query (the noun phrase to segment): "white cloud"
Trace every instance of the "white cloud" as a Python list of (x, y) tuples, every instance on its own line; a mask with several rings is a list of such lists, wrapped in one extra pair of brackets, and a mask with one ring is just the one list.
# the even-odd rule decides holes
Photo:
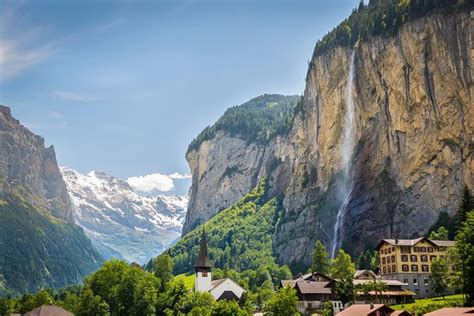
[(174, 184), (174, 180), (188, 179), (192, 176), (187, 174), (185, 175), (178, 173), (174, 173), (167, 175), (162, 174), (158, 173), (148, 174), (148, 175), (132, 177), (128, 178), (127, 181), (132, 188), (137, 191), (144, 192), (160, 191), (165, 192), (171, 191), (175, 188)]
[(101, 98), (89, 96), (87, 95), (75, 92), (60, 90), (55, 90), (54, 92), (53, 90), (53, 95), (63, 100), (77, 102), (92, 102), (101, 100)]
[(174, 173), (169, 175), (170, 178), (175, 179), (188, 179), (192, 177), (190, 174), (183, 174), (185, 175), (176, 172)]

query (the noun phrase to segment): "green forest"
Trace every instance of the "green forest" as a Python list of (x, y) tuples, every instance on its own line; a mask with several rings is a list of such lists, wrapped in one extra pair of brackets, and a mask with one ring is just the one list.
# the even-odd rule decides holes
[(268, 140), (277, 133), (280, 133), (288, 124), (294, 108), (301, 98), (298, 96), (286, 96), (274, 94), (265, 94), (249, 101), (239, 106), (235, 106), (227, 109), (214, 125), (206, 127), (191, 143), (188, 148), (188, 152), (199, 147), (201, 143), (214, 137), (218, 131), (224, 131), (233, 136), (239, 137), (245, 140), (257, 142)]
[(473, 2), (469, 0), (370, 0), (366, 6), (362, 0), (358, 7), (353, 10), (349, 17), (343, 21), (316, 43), (308, 73), (311, 69), (312, 65), (314, 59), (331, 49), (337, 47), (344, 47), (351, 48), (355, 46), (358, 41), (366, 41), (372, 37), (381, 36), (391, 36), (397, 33), (401, 26), (404, 22), (418, 18), (434, 12), (438, 12), (445, 14), (471, 9), (473, 6)]
[[(58, 288), (66, 285), (80, 282), (83, 277), (99, 268), (101, 263), (100, 256), (93, 247), (90, 241), (83, 233), (82, 229), (63, 220), (53, 217), (46, 211), (42, 211), (14, 195), (9, 195), (0, 200), (0, 295), (37, 291), (44, 287)], [(95, 263), (87, 260), (92, 257), (97, 259)]]

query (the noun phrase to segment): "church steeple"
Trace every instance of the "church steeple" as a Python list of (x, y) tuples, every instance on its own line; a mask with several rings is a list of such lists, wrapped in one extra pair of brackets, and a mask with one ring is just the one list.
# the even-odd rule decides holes
[(199, 252), (195, 262), (195, 266), (196, 271), (199, 269), (209, 269), (209, 272), (212, 267), (212, 265), (209, 256), (208, 257), (207, 243), (205, 230), (203, 225), (202, 238), (201, 236), (200, 247)]
[(198, 292), (205, 292), (211, 289), (211, 272), (212, 264), (210, 259), (208, 255), (206, 235), (205, 230), (203, 225), (202, 238), (201, 236), (200, 247), (199, 252), (195, 262), (195, 275), (196, 273), (195, 290)]

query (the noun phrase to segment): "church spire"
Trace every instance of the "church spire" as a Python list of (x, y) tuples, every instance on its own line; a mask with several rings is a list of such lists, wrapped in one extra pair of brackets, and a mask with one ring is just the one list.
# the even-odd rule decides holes
[(206, 269), (210, 269), (212, 266), (210, 259), (208, 255), (207, 245), (206, 236), (205, 230), (203, 225), (202, 237), (200, 243), (200, 247), (198, 255), (195, 262), (195, 269), (202, 269), (202, 268)]

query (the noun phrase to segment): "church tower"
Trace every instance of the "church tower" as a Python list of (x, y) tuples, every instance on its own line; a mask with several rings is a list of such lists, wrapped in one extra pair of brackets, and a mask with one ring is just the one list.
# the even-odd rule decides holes
[(210, 290), (212, 286), (211, 285), (211, 263), (210, 259), (208, 255), (207, 246), (206, 235), (203, 227), (202, 237), (201, 239), (199, 253), (195, 262), (195, 270), (196, 276), (195, 287), (195, 291), (200, 292), (206, 292)]

